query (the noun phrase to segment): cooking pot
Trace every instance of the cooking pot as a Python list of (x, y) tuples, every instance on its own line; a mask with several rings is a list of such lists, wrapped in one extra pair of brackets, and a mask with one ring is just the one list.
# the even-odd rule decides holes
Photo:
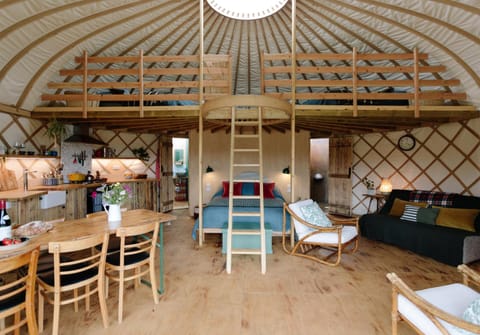
[(69, 181), (74, 183), (77, 182), (81, 182), (85, 181), (86, 177), (85, 174), (79, 173), (72, 173), (68, 175)]

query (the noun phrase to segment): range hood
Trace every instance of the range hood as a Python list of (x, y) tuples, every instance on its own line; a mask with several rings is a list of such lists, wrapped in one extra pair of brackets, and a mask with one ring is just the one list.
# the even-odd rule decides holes
[(73, 135), (64, 140), (64, 142), (71, 143), (83, 143), (100, 145), (104, 145), (107, 144), (102, 141), (91, 136), (90, 137), (89, 131), (89, 127), (87, 126), (81, 125), (83, 126), (78, 126), (74, 125), (73, 128)]

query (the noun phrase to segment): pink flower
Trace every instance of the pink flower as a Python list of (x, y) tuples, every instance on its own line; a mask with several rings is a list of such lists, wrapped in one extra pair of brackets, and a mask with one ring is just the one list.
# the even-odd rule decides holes
[(93, 191), (91, 195), (93, 199), (95, 199), (97, 195), (97, 192), (95, 191)]

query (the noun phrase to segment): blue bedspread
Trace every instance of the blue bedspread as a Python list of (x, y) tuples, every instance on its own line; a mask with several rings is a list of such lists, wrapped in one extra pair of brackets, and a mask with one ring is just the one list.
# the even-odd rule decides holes
[[(203, 224), (204, 228), (216, 228), (221, 229), (224, 224), (228, 222), (228, 198), (217, 195), (212, 198), (212, 199), (207, 206), (203, 208)], [(283, 208), (284, 199), (281, 197), (264, 199), (264, 204), (265, 222), (270, 224), (273, 232), (282, 232)], [(259, 203), (259, 199), (234, 199), (234, 211), (239, 212), (247, 212), (258, 211)], [(236, 217), (233, 221), (250, 222), (258, 222), (258, 217)], [(195, 241), (198, 229), (198, 219), (196, 218), (194, 227), (192, 231), (192, 237)], [(287, 230), (289, 230), (290, 221), (287, 217)]]

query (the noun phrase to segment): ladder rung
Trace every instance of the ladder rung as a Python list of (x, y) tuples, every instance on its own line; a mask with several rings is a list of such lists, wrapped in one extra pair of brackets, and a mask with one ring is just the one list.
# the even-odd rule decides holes
[(259, 122), (257, 121), (235, 121), (235, 126), (239, 125), (243, 126), (248, 125), (259, 125)]
[(255, 163), (245, 163), (241, 164), (237, 163), (238, 164), (233, 164), (234, 167), (259, 167), (260, 165), (261, 164)]
[(232, 254), (238, 254), (255, 255), (260, 255), (262, 254), (261, 250), (257, 249), (232, 249)]
[(232, 216), (243, 217), (247, 217), (252, 216), (252, 217), (256, 216), (260, 216), (260, 212), (234, 212), (233, 211)]
[(260, 196), (258, 195), (235, 195), (234, 194), (233, 199), (260, 199)]
[(259, 152), (259, 151), (258, 147), (257, 149), (234, 149), (235, 152)]
[(234, 179), (233, 181), (235, 182), (250, 183), (260, 182), (260, 180), (256, 179)]
[(233, 230), (232, 231), (232, 235), (261, 235), (261, 231), (260, 230), (244, 229), (235, 229)]
[(234, 136), (238, 138), (257, 138), (260, 136), (257, 134), (235, 134)]

